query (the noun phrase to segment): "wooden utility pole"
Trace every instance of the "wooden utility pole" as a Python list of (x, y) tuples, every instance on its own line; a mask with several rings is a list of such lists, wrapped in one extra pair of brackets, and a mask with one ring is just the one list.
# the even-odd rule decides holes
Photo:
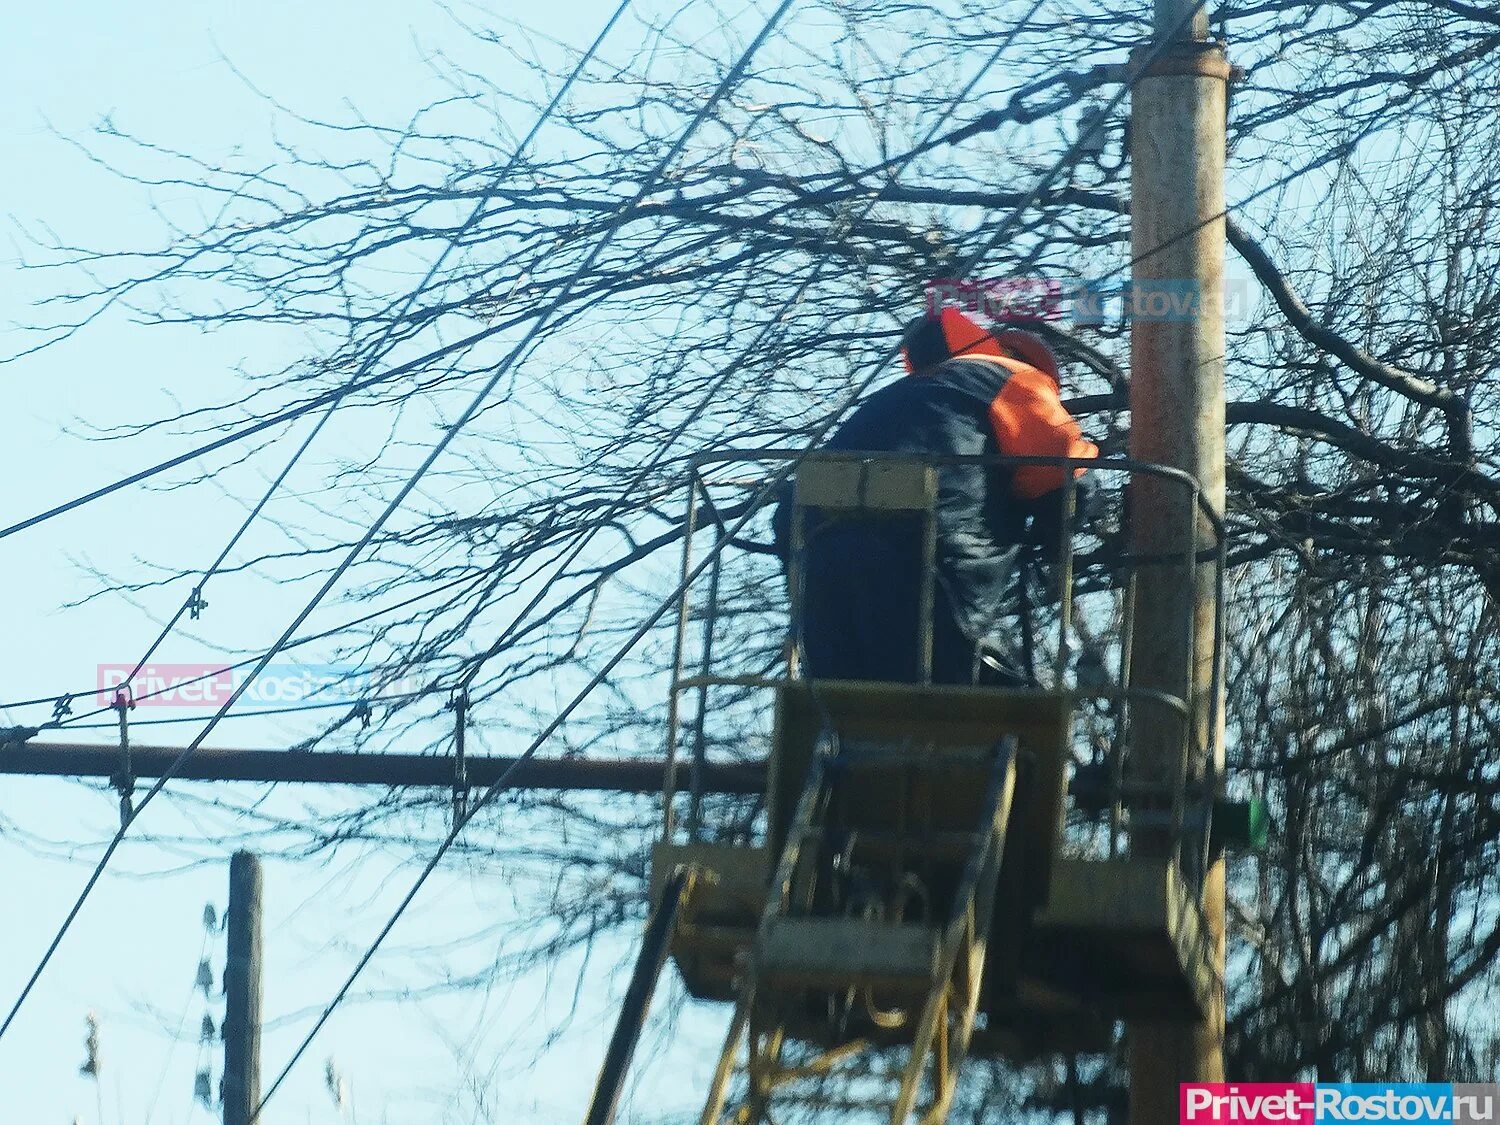
[(260, 1040), (262, 997), (262, 873), (259, 858), (248, 851), (235, 852), (230, 865), (230, 889), (227, 922), (228, 950), (225, 975), (226, 1011), (223, 1025), (224, 1051), (223, 1104), (223, 1125), (252, 1125), (260, 1100)]
[[(1131, 126), (1133, 283), (1130, 453), (1134, 458), (1181, 468), (1196, 478), (1213, 510), (1222, 514), (1224, 502), (1224, 354), (1225, 155), (1228, 66), (1223, 45), (1209, 39), (1204, 0), (1155, 0), (1153, 42), (1139, 50), (1154, 60), (1132, 90)], [(1140, 556), (1183, 560), (1141, 568), (1137, 593), (1130, 672), (1135, 686), (1162, 690), (1189, 700), (1191, 740), (1200, 751), (1184, 761), (1182, 727), (1164, 714), (1133, 724), (1133, 776), (1171, 793), (1187, 778), (1222, 778), (1223, 736), (1214, 697), (1215, 677), (1214, 581), (1211, 563), (1197, 563), (1194, 583), (1182, 533), (1197, 519), (1199, 548), (1211, 547), (1214, 533), (1192, 509), (1186, 492), (1157, 479), (1137, 477), (1132, 483), (1131, 548)], [(1206, 1018), (1193, 1026), (1137, 1021), (1130, 1026), (1131, 1125), (1157, 1125), (1178, 1120), (1178, 1083), (1223, 1081), (1224, 868), (1217, 856), (1203, 879), (1203, 910), (1219, 979)], [(1170, 855), (1171, 841), (1158, 822), (1132, 833), (1131, 851), (1142, 856)]]

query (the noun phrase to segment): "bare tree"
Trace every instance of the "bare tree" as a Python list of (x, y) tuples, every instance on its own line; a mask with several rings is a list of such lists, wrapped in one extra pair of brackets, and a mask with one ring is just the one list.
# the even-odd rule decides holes
[[(344, 411), (395, 419), (381, 448), (352, 452), (327, 481), (345, 499), (331, 512), (310, 494), (275, 510), (285, 542), (234, 565), (291, 580), (329, 566), (346, 512), (371, 495), (550, 300), (567, 295), (518, 375), (475, 421), (402, 522), (381, 535), (359, 567), (354, 599), (389, 611), (340, 634), (341, 650), (387, 684), (417, 676), (429, 694), (380, 707), (369, 730), (350, 711), (312, 743), (379, 747), (400, 733), (423, 731), (456, 683), (470, 677), (476, 731), (498, 745), (547, 720), (528, 689), (581, 683), (671, 584), (687, 458), (701, 449), (793, 447), (885, 356), (928, 281), (951, 273), (1103, 107), (1125, 51), (1148, 34), (1147, 10), (1085, 0), (1030, 6), (829, 2), (808, 6), (589, 269), (575, 274), (628, 195), (726, 68), (736, 42), (730, 18), (704, 40), (684, 13), (638, 24), (639, 49), (594, 66), (533, 154), (500, 183), (493, 177), (533, 102), (450, 60), (445, 93), (401, 125), (295, 120), (337, 156), (288, 145), (274, 168), (169, 152), (111, 127), (88, 149), (136, 185), (193, 188), (206, 220), (172, 212), (160, 246), (100, 249), (44, 240), (37, 263), (60, 279), (34, 324), (42, 348), (124, 313), (146, 326), (294, 328), (309, 345), (292, 364), (250, 372), (236, 401), (98, 431), (101, 439), (143, 442), (162, 432), (212, 434), (329, 392), (392, 343)], [(1500, 15), (1461, 0), (1247, 0), (1214, 7), (1239, 66), (1231, 110), (1231, 244), (1251, 297), (1233, 328), (1229, 366), (1233, 551), (1230, 745), (1238, 782), (1269, 797), (1278, 822), (1270, 851), (1233, 868), (1231, 1072), (1248, 1076), (1495, 1078), (1496, 1031), (1482, 1015), (1497, 980), (1496, 594), (1500, 592), (1500, 484), (1494, 455), (1500, 262)], [(529, 798), (530, 823), (561, 841), (551, 853), (469, 842), (474, 863), (532, 864), (555, 880), (540, 958), (640, 915), (649, 805)], [(1128, 273), (1129, 168), (1118, 114), (1097, 147), (1022, 213), (1022, 227), (979, 271), (987, 276), (1122, 280)], [(665, 633), (651, 637), (561, 735), (556, 753), (650, 753), (660, 746)], [(1107, 449), (1121, 449), (1129, 376), (1123, 322), (1054, 328), (1073, 399)], [(776, 574), (757, 537), (726, 559), (719, 622), (744, 663), (774, 667), (779, 645)], [(367, 833), (424, 834), (422, 809), (403, 793), (315, 831), (325, 844)], [(542, 93), (559, 79), (518, 28), (501, 20), (468, 29), (492, 61), (527, 68)], [(191, 589), (193, 561), (164, 557), (160, 574), (107, 578), (100, 592)], [(938, 146), (913, 150), (992, 50), (1010, 43)], [(456, 236), (459, 249), (404, 312), (402, 282)], [(1038, 1071), (973, 1095), (1047, 1101)], [(540, 590), (540, 607), (512, 628), (515, 611)], [(744, 752), (731, 729), (710, 750)], [(554, 563), (589, 537), (565, 575)], [(458, 228), (480, 198), (481, 220)]]

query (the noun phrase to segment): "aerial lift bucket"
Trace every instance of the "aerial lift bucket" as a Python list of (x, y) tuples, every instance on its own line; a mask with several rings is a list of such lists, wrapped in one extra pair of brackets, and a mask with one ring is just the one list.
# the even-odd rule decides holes
[[(904, 1044), (929, 1056), (925, 1120), (942, 1120), (963, 1054), (1035, 1055), (1106, 1050), (1120, 1016), (1192, 1021), (1205, 1011), (1216, 971), (1196, 895), (1177, 859), (1071, 854), (1064, 847), (1073, 718), (1082, 698), (1112, 693), (1072, 689), (1059, 674), (1049, 686), (999, 687), (799, 679), (793, 656), (790, 679), (674, 677), (673, 695), (685, 688), (720, 682), (774, 691), (775, 711), (761, 839), (753, 844), (674, 838), (668, 796), (668, 830), (651, 856), (654, 898), (684, 866), (696, 872), (671, 938), (671, 954), (693, 996), (737, 1003), (735, 1020), (709, 1103), (722, 1105), (737, 1042), (746, 1045), (749, 1099), (764, 1108), (781, 1087), (825, 1074), (856, 1049)], [(925, 620), (932, 606), (937, 468), (910, 457), (809, 457), (798, 473), (790, 582), (795, 616), (801, 529), (806, 511), (834, 512), (843, 518), (917, 518), (923, 527), (924, 582), (919, 601)], [(1188, 703), (1158, 693), (1135, 693), (1126, 682), (1112, 692), (1120, 705), (1145, 697), (1158, 715), (1188, 715)], [(891, 1103), (902, 1113), (914, 1109), (911, 1063)], [(1065, 645), (1072, 564), (1066, 547), (1061, 598)], [(815, 1052), (793, 1066), (782, 1061), (789, 1043)], [(931, 637), (921, 636), (923, 680), (930, 680)], [(1183, 794), (1163, 798), (1180, 825)], [(1126, 470), (1182, 474), (1124, 463)]]

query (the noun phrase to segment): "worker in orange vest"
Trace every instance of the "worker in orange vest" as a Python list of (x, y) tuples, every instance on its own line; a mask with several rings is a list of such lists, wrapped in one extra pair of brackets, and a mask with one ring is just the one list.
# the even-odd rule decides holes
[[(1017, 329), (986, 329), (957, 309), (945, 308), (913, 320), (903, 336), (902, 352), (908, 375), (867, 395), (824, 445), (827, 450), (940, 456), (993, 454), (1096, 458), (1098, 450), (1061, 403), (1056, 359), (1039, 337)], [(1047, 465), (999, 467), (963, 465), (939, 467), (937, 571), (933, 627), (933, 680), (939, 683), (1022, 682), (1013, 592), (1024, 544), (1058, 535), (1066, 468)], [(802, 568), (800, 635), (808, 674), (815, 677), (916, 682), (919, 678), (918, 590), (921, 579), (921, 536), (917, 520), (829, 521), (809, 524)], [(777, 537), (785, 551), (791, 504), (785, 496), (776, 514)], [(1086, 504), (1088, 481), (1080, 478), (1078, 486)]]

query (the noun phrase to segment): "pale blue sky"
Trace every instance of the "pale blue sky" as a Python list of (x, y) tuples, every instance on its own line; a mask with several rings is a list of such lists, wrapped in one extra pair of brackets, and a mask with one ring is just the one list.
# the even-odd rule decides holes
[[(311, 118), (345, 119), (352, 104), (370, 119), (399, 122), (446, 92), (423, 53), (451, 47), (472, 67), (511, 66), (499, 51), (478, 49), (435, 0), (266, 0), (254, 5), (161, 0), (135, 5), (83, 0), (11, 12), (1, 44), (0, 213), (6, 220), (8, 266), (0, 277), (0, 353), (23, 346), (13, 323), (30, 320), (29, 301), (75, 279), (14, 269), (27, 232), (52, 228), (71, 244), (149, 246), (162, 236), (153, 204), (170, 211), (193, 202), (189, 187), (135, 188), (88, 161), (66, 138), (85, 140), (101, 119), (163, 147), (206, 157), (270, 153), (271, 139), (297, 130), (234, 74), (222, 54), (259, 87)], [(0, 1050), (0, 1125), (140, 1125), (154, 1103), (153, 1125), (199, 1125), (218, 1116), (190, 1104), (203, 997), (191, 995), (205, 901), (223, 907), (232, 816), (191, 803), (159, 801), (137, 827), (149, 838), (124, 847)], [(466, 1085), (485, 1089), (492, 1121), (579, 1121), (603, 1050), (609, 990), (621, 991), (625, 940), (595, 952), (576, 1019), (570, 1021), (578, 964), (565, 963), (505, 990), (407, 1002), (353, 1004), (334, 1018), (268, 1114), (271, 1122), (339, 1122), (323, 1086), (323, 1061), (333, 1055), (351, 1083), (359, 1123), (473, 1122)], [(134, 490), (0, 543), (0, 568), (9, 589), (0, 631), (0, 701), (90, 685), (96, 664), (133, 662), (181, 596), (174, 590), (65, 606), (96, 587), (86, 569), (140, 574), (139, 558), (206, 564), (287, 454), (286, 442), (226, 471), (221, 489)], [(172, 436), (104, 444), (62, 432), (78, 419), (97, 425), (143, 420), (236, 394), (233, 365), (264, 368), (297, 352), (298, 340), (282, 335), (145, 331), (114, 315), (65, 345), (0, 370), (7, 392), (0, 415), (0, 524), (8, 523), (181, 447)], [(267, 869), (267, 1079), (274, 1074), (417, 872), (410, 848), (348, 845), (329, 862), (273, 863)], [(7, 1009), (115, 825), (115, 799), (100, 785), (0, 778), (0, 901), (12, 904), (0, 921), (0, 1005)], [(451, 934), (503, 926), (517, 907), (504, 872), (471, 877), (458, 862), (435, 878), (364, 982), (375, 989), (425, 985), (481, 965), (495, 950), (479, 942), (443, 961), (430, 951)], [(160, 652), (164, 661), (204, 660), (272, 640), (309, 592), (243, 576), (214, 583), (208, 613)], [(726, 1012), (687, 1009), (675, 1051), (653, 1055), (641, 1078), (640, 1119), (696, 1100)], [(592, 37), (614, 0), (522, 9), (529, 24), (580, 47)], [(210, 746), (288, 746), (307, 725), (255, 719), (223, 724)], [(104, 1114), (100, 1123), (92, 1084), (79, 1076), (86, 1012), (95, 1008), (103, 1020)], [(353, 804), (347, 791), (281, 789), (268, 796), (268, 811), (333, 810)], [(360, 447), (363, 422), (352, 421), (326, 435), (328, 457)], [(261, 795), (256, 786), (183, 789), (247, 803)], [(604, 55), (627, 58), (639, 30), (626, 20)], [(183, 745), (193, 727), (156, 727), (150, 740)], [(533, 1065), (542, 1038), (562, 1024), (570, 1029)], [(186, 1041), (172, 1050), (169, 1030), (185, 1012)], [(330, 625), (350, 612), (334, 603), (312, 626)], [(33, 712), (0, 713), (0, 723), (37, 721)], [(677, 1014), (675, 983), (660, 1008)], [(327, 464), (311, 459), (309, 485)], [(495, 81), (528, 82), (521, 69)], [(108, 730), (79, 736), (106, 743)]]
[[(266, 148), (278, 117), (219, 58), (224, 53), (254, 82), (307, 115), (340, 118), (352, 102), (369, 118), (399, 120), (442, 92), (421, 52), (469, 42), (436, 3), (388, 0), (265, 1), (251, 6), (164, 0), (142, 5), (92, 1), (15, 7), (0, 45), (4, 159), (0, 163), (0, 209), (7, 217), (6, 269), (0, 279), (4, 350), (14, 349), (29, 301), (62, 279), (15, 270), (26, 230), (48, 226), (76, 245), (148, 245), (161, 235), (147, 196), (92, 164), (62, 138), (84, 139), (101, 118), (162, 146), (205, 156)], [(125, 845), (0, 1050), (0, 1122), (45, 1125), (98, 1121), (94, 1085), (80, 1076), (86, 1010), (97, 1009), (103, 1025), (103, 1122), (164, 1125), (217, 1120), (190, 1099), (203, 997), (191, 993), (205, 901), (224, 907), (230, 815), (163, 799), (137, 825), (150, 840)], [(532, 1069), (536, 1045), (570, 1010), (577, 966), (563, 965), (504, 994), (353, 1006), (333, 1020), (269, 1112), (270, 1121), (340, 1121), (323, 1087), (323, 1061), (332, 1054), (350, 1081), (359, 1122), (472, 1120), (450, 1096), (472, 1078), (501, 1095), (493, 1120), (567, 1121), (579, 1119), (603, 1048), (602, 1004), (586, 1004), (573, 1029)], [(94, 587), (83, 566), (121, 574), (143, 557), (206, 562), (239, 520), (242, 509), (211, 487), (170, 493), (136, 490), (0, 543), (0, 566), (8, 587), (0, 662), (0, 700), (41, 695), (92, 683), (96, 663), (133, 661), (180, 597), (172, 591), (63, 607)], [(6, 410), (0, 412), (0, 522), (7, 523), (177, 448), (170, 439), (102, 444), (60, 432), (79, 418), (95, 424), (144, 419), (171, 409), (167, 394), (191, 404), (231, 394), (230, 365), (274, 357), (277, 346), (258, 339), (145, 332), (114, 316), (71, 343), (4, 369)], [(273, 863), (267, 869), (267, 1079), (278, 1070), (304, 1030), (416, 873), (406, 848), (345, 847), (331, 863)], [(99, 786), (6, 777), (0, 785), (0, 1000), (7, 1009), (114, 826), (115, 800)], [(442, 965), (421, 948), (508, 916), (512, 888), (467, 876), (460, 865), (434, 879), (366, 984), (418, 984), (492, 953), (475, 948)], [(162, 650), (162, 660), (211, 659), (213, 642), (247, 645), (270, 640), (295, 608), (293, 597), (242, 580), (217, 587), (204, 621)], [(582, 47), (613, 4), (588, 1), (524, 13), (532, 25)], [(264, 720), (224, 724), (209, 745), (286, 746), (299, 726)], [(230, 495), (253, 496), (287, 449), (273, 449), (224, 478)], [(268, 807), (282, 812), (347, 805), (344, 792), (278, 791)], [(645, 1076), (668, 1104), (696, 1085), (663, 1061)], [(625, 948), (597, 952), (588, 989), (602, 987)], [(194, 727), (153, 730), (150, 741), (183, 745)], [(183, 1016), (185, 1040), (173, 1050), (167, 1029)], [(43, 714), (0, 712), (0, 722), (35, 722)], [(634, 29), (627, 21), (613, 46), (627, 52)], [(155, 197), (170, 208), (186, 192), (167, 188)], [(718, 1016), (694, 1015), (704, 1041)], [(260, 791), (237, 786), (226, 794), (247, 803)], [(109, 731), (85, 731), (75, 737), (107, 742)]]

